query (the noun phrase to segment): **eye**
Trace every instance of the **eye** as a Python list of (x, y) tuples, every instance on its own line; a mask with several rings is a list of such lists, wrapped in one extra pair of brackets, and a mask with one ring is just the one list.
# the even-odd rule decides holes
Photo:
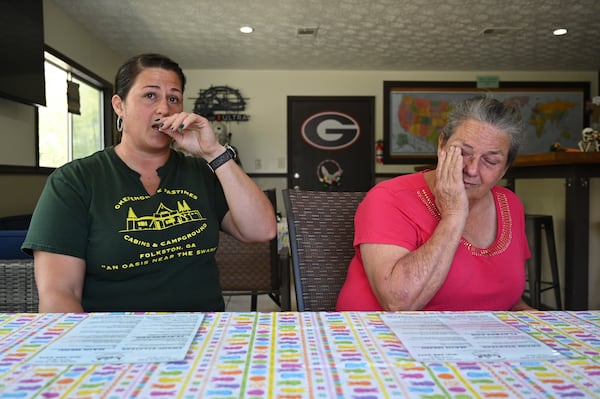
[(156, 98), (156, 94), (151, 92), (149, 92), (144, 95), (145, 98), (152, 99)]
[(169, 102), (176, 104), (178, 104), (180, 101), (179, 97), (175, 96), (170, 96), (169, 98)]
[(489, 165), (491, 166), (495, 166), (500, 163), (499, 162), (497, 159), (485, 158), (484, 158), (484, 162)]

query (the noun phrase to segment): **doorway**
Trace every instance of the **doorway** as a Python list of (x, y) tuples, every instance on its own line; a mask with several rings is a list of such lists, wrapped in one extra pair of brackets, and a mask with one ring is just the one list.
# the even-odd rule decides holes
[(330, 191), (367, 191), (374, 185), (374, 96), (288, 96), (287, 107), (288, 135), (288, 170), (287, 174), (288, 188), (297, 188), (305, 190)]

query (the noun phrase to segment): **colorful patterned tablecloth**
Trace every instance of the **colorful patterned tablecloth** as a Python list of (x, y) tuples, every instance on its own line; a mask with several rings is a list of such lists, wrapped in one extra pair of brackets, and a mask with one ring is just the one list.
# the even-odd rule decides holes
[(30, 360), (42, 349), (72, 328), (87, 316), (83, 314), (0, 314), (0, 398), (107, 398), (281, 398), (285, 399), (318, 398), (399, 398), (408, 397), (431, 398), (600, 398), (600, 311), (567, 312), (494, 313), (504, 322), (514, 326), (547, 344), (564, 355), (562, 360), (515, 362), (450, 362), (424, 363), (415, 361), (392, 331), (384, 324), (378, 313), (251, 313), (207, 313), (184, 361), (159, 363), (56, 366), (33, 364)]

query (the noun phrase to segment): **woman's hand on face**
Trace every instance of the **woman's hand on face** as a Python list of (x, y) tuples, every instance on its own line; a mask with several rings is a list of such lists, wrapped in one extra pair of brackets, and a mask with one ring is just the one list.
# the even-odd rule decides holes
[(442, 217), (452, 215), (459, 215), (465, 217), (468, 215), (469, 209), (468, 199), (463, 180), (463, 160), (461, 148), (454, 146), (438, 150), (438, 164), (436, 170), (436, 180), (434, 188), (434, 194), (437, 207), (440, 212)]
[(208, 120), (200, 115), (193, 113), (182, 112), (165, 117), (156, 119), (155, 123), (161, 124), (159, 131), (171, 137), (178, 145), (182, 150), (203, 158), (210, 161), (223, 152), (223, 146), (218, 141)]

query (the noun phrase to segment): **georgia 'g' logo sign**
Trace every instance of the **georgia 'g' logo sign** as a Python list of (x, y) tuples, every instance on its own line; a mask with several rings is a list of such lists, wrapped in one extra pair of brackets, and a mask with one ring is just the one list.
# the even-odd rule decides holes
[(329, 111), (315, 114), (306, 119), (301, 127), (301, 134), (304, 140), (310, 145), (323, 150), (338, 150), (352, 145), (358, 138), (360, 134), (360, 127), (357, 121), (348, 115), (339, 112)]

